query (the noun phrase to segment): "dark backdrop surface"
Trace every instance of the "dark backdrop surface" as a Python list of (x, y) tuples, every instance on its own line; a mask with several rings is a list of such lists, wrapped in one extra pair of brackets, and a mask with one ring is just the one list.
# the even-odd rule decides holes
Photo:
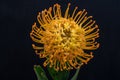
[[(94, 54), (95, 57), (86, 65), (82, 67), (79, 73), (79, 75), (78, 80), (120, 80), (120, 29), (120, 0), (7, 0), (1, 0), (0, 3), (0, 20), (1, 24), (0, 24), (2, 29), (4, 29), (0, 31), (4, 34), (1, 35), (2, 42), (1, 43), (2, 48), (1, 49), (8, 53), (7, 54), (3, 53), (1, 53), (1, 63), (3, 63), (1, 70), (2, 74), (0, 78), (2, 78), (0, 80), (37, 80), (36, 76), (33, 70), (33, 65), (38, 64), (42, 64), (42, 60), (41, 60), (35, 55), (34, 51), (31, 46), (32, 42), (30, 38), (29, 33), (30, 33), (32, 24), (37, 21), (36, 17), (37, 17), (38, 12), (44, 10), (42, 9), (48, 8), (54, 4), (59, 3), (62, 7), (65, 10), (69, 1), (71, 4), (71, 8), (72, 10), (75, 6), (79, 6), (79, 10), (86, 9), (88, 13), (88, 15), (92, 15), (97, 22), (99, 26), (100, 30), (100, 37), (98, 41), (99, 41), (101, 45), (100, 48), (95, 51)], [(71, 76), (73, 75), (74, 71), (71, 71)], [(50, 80), (52, 79), (49, 76)]]

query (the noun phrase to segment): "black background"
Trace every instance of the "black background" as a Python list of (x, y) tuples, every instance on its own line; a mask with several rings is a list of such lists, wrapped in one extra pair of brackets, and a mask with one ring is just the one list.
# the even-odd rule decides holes
[[(31, 46), (32, 42), (33, 43), (31, 39), (30, 40), (29, 32), (30, 34), (32, 24), (37, 21), (36, 19), (38, 12), (44, 10), (42, 9), (48, 8), (54, 4), (58, 3), (63, 7), (61, 8), (65, 10), (69, 1), (71, 4), (71, 8), (72, 10), (75, 6), (79, 6), (79, 10), (86, 9), (88, 13), (88, 15), (92, 15), (96, 21), (99, 26), (100, 30), (100, 37), (98, 41), (99, 41), (101, 45), (100, 48), (93, 52), (95, 57), (86, 65), (81, 68), (79, 75), (78, 80), (120, 80), (120, 29), (120, 0), (11, 0), (5, 1), (7, 0), (1, 0), (0, 3), (0, 25), (2, 34), (1, 35), (1, 48), (4, 52), (1, 51), (1, 64), (2, 62), (1, 69), (2, 74), (0, 78), (0, 80), (37, 80), (36, 76), (33, 70), (33, 65), (38, 64), (42, 64), (42, 59), (41, 62), (37, 55), (35, 55), (34, 51)], [(74, 71), (71, 71), (71, 76), (73, 75)], [(52, 79), (49, 76), (50, 80)]]

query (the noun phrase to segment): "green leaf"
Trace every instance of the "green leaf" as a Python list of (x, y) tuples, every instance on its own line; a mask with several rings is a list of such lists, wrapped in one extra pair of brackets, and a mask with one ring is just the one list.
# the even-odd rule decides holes
[(75, 74), (74, 75), (71, 80), (76, 80), (78, 76), (80, 68), (78, 69), (77, 69)]
[(45, 74), (45, 72), (40, 65), (35, 65), (34, 68), (34, 70), (37, 76), (38, 80), (48, 80), (48, 79)]
[(58, 71), (58, 72), (54, 70), (54, 68), (47, 67), (49, 72), (53, 79), (54, 80), (67, 80), (69, 76), (70, 71), (65, 70), (63, 71)]

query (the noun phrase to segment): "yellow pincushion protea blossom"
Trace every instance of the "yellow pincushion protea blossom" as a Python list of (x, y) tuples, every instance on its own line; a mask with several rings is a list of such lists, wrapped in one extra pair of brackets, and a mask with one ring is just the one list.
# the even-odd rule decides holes
[(87, 64), (87, 63), (93, 56), (92, 52), (88, 53), (84, 52), (87, 50), (94, 50), (98, 48), (99, 47), (99, 43), (95, 42), (95, 39), (99, 37), (99, 32), (98, 34), (99, 28), (98, 30), (98, 25), (95, 24), (95, 21), (92, 20), (92, 16), (87, 16), (86, 17), (87, 13), (84, 8), (83, 11), (80, 11), (76, 13), (77, 8), (76, 6), (71, 16), (69, 13), (70, 3), (69, 3), (64, 15), (63, 17), (62, 14), (61, 9), (59, 4), (55, 4), (54, 6), (49, 8), (48, 10), (46, 9), (40, 13), (39, 14), (37, 17), (37, 19), (40, 25), (40, 27), (37, 26), (36, 23), (32, 26), (32, 30), (30, 34), (30, 36), (34, 42), (38, 43), (39, 44), (43, 44), (44, 46), (42, 47), (34, 45), (34, 44), (32, 45), (35, 50), (35, 51), (40, 57), (41, 58), (46, 58), (46, 60), (43, 65), (46, 66), (53, 67), (56, 71), (61, 70), (59, 71), (65, 70), (69, 70), (74, 68), (76, 69), (81, 67), (84, 63)]

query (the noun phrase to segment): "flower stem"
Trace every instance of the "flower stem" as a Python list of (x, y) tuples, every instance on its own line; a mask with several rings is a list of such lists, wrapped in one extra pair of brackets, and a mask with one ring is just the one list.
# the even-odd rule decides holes
[(71, 80), (76, 80), (80, 69), (81, 68), (77, 69), (75, 74), (74, 75)]

